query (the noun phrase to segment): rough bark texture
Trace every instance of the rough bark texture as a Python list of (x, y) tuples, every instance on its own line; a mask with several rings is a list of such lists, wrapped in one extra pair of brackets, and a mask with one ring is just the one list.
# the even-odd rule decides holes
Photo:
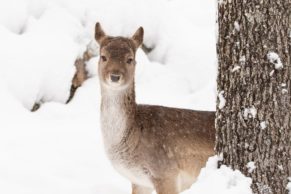
[[(218, 91), (219, 95), (217, 106), (216, 125), (217, 133), (216, 152), (223, 155), (222, 163), (240, 170), (254, 180), (252, 186), (254, 193), (265, 194), (287, 194), (288, 177), (291, 177), (291, 62), (291, 0), (222, 0), (218, 6), (218, 20), (219, 32), (217, 46), (219, 68), (218, 79)], [(253, 171), (246, 166), (252, 160), (256, 167)], [(284, 67), (279, 67), (281, 62)]]

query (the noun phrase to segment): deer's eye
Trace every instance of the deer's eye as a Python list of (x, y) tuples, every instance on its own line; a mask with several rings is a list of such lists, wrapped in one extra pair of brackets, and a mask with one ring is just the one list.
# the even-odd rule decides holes
[(127, 60), (127, 64), (130, 64), (134, 61), (132, 60), (134, 59), (130, 58), (128, 59)]
[(108, 61), (107, 60), (107, 58), (106, 57), (102, 55), (101, 57), (101, 61), (104, 62)]

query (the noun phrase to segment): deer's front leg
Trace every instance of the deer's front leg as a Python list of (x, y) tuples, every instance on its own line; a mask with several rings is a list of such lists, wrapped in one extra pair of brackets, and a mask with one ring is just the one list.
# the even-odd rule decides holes
[(132, 194), (151, 194), (153, 190), (153, 189), (137, 185), (132, 183)]
[(168, 178), (166, 179), (156, 179), (152, 182), (154, 182), (155, 189), (157, 194), (178, 194), (179, 192), (178, 193), (177, 183), (175, 178)]

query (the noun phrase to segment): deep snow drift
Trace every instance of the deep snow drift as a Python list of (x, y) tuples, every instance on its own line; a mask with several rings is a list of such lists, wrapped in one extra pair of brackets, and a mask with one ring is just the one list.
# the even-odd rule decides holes
[[(145, 30), (145, 45), (153, 50), (148, 56), (140, 50), (137, 57), (136, 88), (138, 102), (196, 109), (215, 110), (215, 81), (216, 77), (215, 54), (215, 4), (210, 0), (174, 0), (170, 1), (156, 0), (41, 0), (0, 0), (0, 136), (0, 193), (11, 194), (27, 193), (32, 194), (66, 194), (90, 194), (123, 194), (130, 193), (130, 183), (114, 171), (104, 155), (99, 125), (99, 104), (100, 100), (99, 83), (96, 74), (98, 56), (88, 63), (88, 70), (91, 76), (77, 92), (74, 98), (69, 104), (64, 104), (68, 98), (72, 79), (75, 69), (74, 62), (77, 57), (82, 55), (88, 43), (92, 42), (95, 22), (99, 20), (108, 34), (130, 36), (141, 25)], [(250, 194), (250, 180), (237, 172), (225, 167), (216, 169), (217, 156), (209, 160), (206, 168), (202, 170), (198, 180), (187, 193), (214, 194)], [(38, 111), (33, 113), (29, 111), (36, 102), (44, 103)]]

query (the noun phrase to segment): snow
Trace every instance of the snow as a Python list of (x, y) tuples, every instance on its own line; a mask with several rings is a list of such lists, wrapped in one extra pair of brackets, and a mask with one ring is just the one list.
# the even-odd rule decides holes
[(267, 125), (265, 121), (261, 121), (263, 122), (260, 122), (260, 125), (261, 129), (265, 129), (267, 126)]
[(251, 118), (255, 118), (257, 114), (257, 109), (253, 106), (249, 108), (245, 108), (243, 114), (245, 119)]
[(217, 163), (219, 159), (218, 155), (213, 157), (210, 157), (206, 165), (206, 167), (202, 169), (197, 181), (191, 188), (190, 190), (183, 192), (183, 194), (193, 194), (197, 193), (202, 194), (214, 194), (212, 193), (221, 194), (252, 194), (250, 187), (252, 181), (250, 178), (246, 178), (242, 173), (236, 170), (234, 171), (227, 167), (223, 165), (217, 170)]
[(249, 174), (250, 173), (251, 173), (256, 169), (255, 162), (251, 161), (252, 162), (248, 162), (246, 166), (247, 166)]
[(272, 63), (274, 65), (275, 69), (279, 69), (283, 68), (283, 65), (280, 58), (278, 54), (274, 52), (269, 52), (267, 55), (267, 57), (270, 63)]
[(218, 108), (221, 109), (225, 106), (226, 102), (226, 101), (223, 95), (224, 93), (224, 91), (220, 91), (222, 92), (219, 92), (218, 96), (219, 100), (219, 103)]
[(285, 94), (289, 92), (287, 91), (289, 90), (285, 89), (280, 90), (282, 91), (282, 94)]
[(244, 65), (246, 61), (246, 57), (244, 55), (240, 57), (239, 62)]
[(0, 57), (0, 76), (7, 82), (9, 89), (23, 104), (27, 109), (31, 109), (35, 102), (46, 101), (55, 101), (64, 103), (67, 99), (69, 94), (70, 82), (74, 73), (74, 68), (72, 65), (79, 52), (79, 46), (75, 41), (81, 32), (81, 26), (77, 23), (75, 23), (73, 18), (61, 8), (57, 7), (48, 8), (38, 20), (34, 18), (29, 18), (26, 24), (25, 33), (21, 35), (11, 33), (5, 28), (1, 27), (0, 30), (1, 39), (0, 52), (4, 57)]
[(235, 20), (234, 25), (236, 31), (240, 31), (240, 26), (238, 22), (236, 21)]
[(238, 71), (241, 67), (237, 65), (235, 65), (235, 66), (232, 70), (232, 72)]
[(289, 179), (289, 183), (287, 185), (287, 189), (289, 190), (289, 194), (291, 194), (291, 177), (287, 178)]
[[(136, 87), (137, 99), (138, 103), (145, 103), (203, 110), (215, 110), (216, 102), (215, 15), (215, 4), (211, 1), (174, 0), (170, 1), (160, 0), (123, 1), (109, 0), (0, 0), (0, 108), (0, 156), (0, 193), (11, 194), (22, 193), (37, 194), (80, 193), (87, 194), (100, 193), (105, 194), (130, 193), (130, 183), (116, 172), (112, 168), (104, 153), (99, 124), (100, 88), (97, 75), (98, 45), (93, 40), (95, 22), (99, 21), (107, 34), (129, 36), (141, 25), (145, 30), (145, 45), (154, 50), (148, 55), (139, 50), (137, 54)], [(240, 173), (223, 166), (217, 170), (217, 158), (210, 158), (197, 181), (187, 193), (219, 193), (246, 194), (250, 193), (250, 179), (245, 177)], [(78, 89), (74, 98), (69, 104), (64, 104), (68, 98), (72, 79), (75, 71), (74, 62), (76, 58), (80, 57), (89, 44), (90, 51), (97, 55), (86, 63), (90, 78)], [(33, 113), (29, 111), (35, 103), (42, 103), (41, 108)]]
[(25, 23), (28, 18), (28, 15), (26, 7), (26, 2), (24, 1), (13, 0), (5, 1), (2, 0), (0, 3), (1, 3), (0, 10), (0, 24), (5, 27), (12, 32), (19, 34), (21, 33), (24, 27)]
[(282, 165), (278, 165), (279, 170), (283, 171), (284, 169)]
[(281, 83), (281, 85), (282, 91), (281, 89), (282, 93), (283, 94), (289, 93), (288, 92), (287, 88), (286, 90), (287, 84), (285, 83)]

